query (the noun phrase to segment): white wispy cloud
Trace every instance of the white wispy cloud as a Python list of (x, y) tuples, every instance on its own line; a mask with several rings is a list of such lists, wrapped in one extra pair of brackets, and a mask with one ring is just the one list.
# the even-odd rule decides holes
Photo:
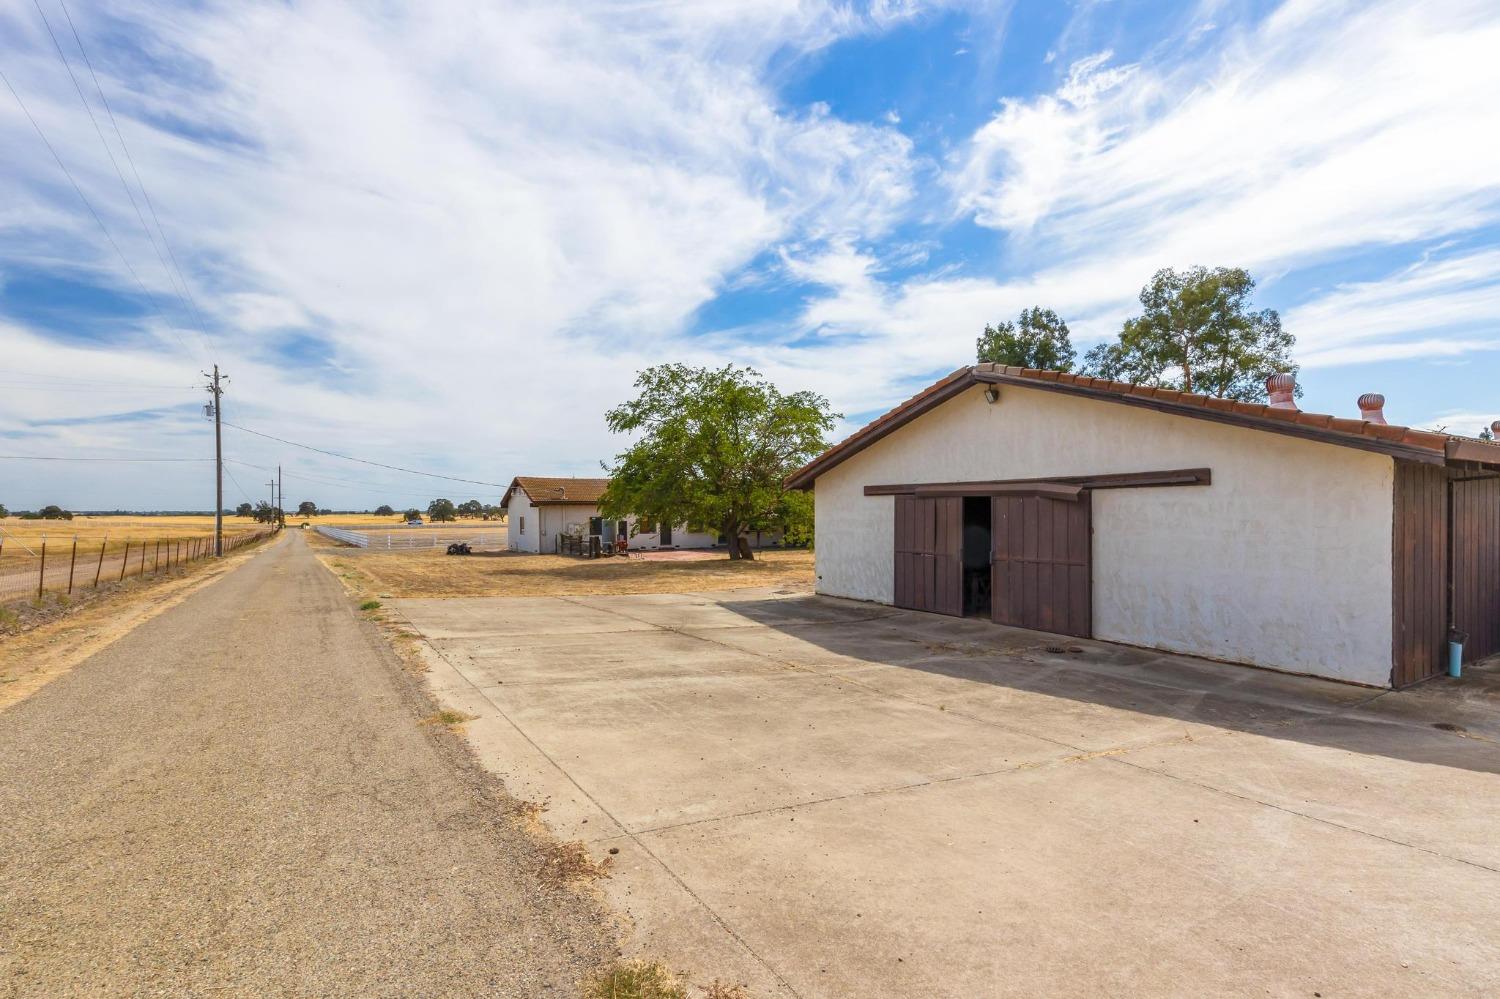
[[(822, 105), (788, 106), (776, 91), (773, 67), (855, 35), (885, 32), (921, 16), (928, 4), (742, 0), (723, 3), (461, 3), (408, 7), (234, 2), (180, 8), (136, 0), (106, 7), (70, 6), (209, 326), (208, 349), (234, 377), (225, 411), (276, 435), (497, 482), (519, 472), (590, 472), (616, 448), (601, 421), (640, 367), (666, 360), (754, 363), (788, 388), (817, 388), (851, 415), (890, 406), (924, 376), (968, 361), (980, 326), (1037, 303), (1060, 310), (1084, 342), (1116, 330), (1156, 267), (1199, 263), (1249, 266), (1264, 281), (1359, 250), (1408, 247), (1410, 266), (1309, 293), (1285, 315), (1310, 368), (1401, 356), (1493, 357), (1500, 265), (1492, 251), (1429, 245), (1500, 223), (1500, 143), (1488, 123), (1500, 84), (1500, 9), (1476, 0), (1356, 4), (1291, 0), (1260, 21), (1237, 21), (1235, 5), (1201, 2), (1181, 18), (1181, 35), (1130, 57), (1079, 50), (1072, 26), (1054, 45), (1056, 81), (1047, 93), (997, 97), (993, 116), (925, 163), (894, 117), (848, 122)], [(179, 308), (170, 319), (124, 320), (106, 336), (53, 336), (17, 323), (0, 329), (7, 361), (34, 375), (123, 382), (99, 394), (0, 390), (0, 430), (31, 450), (207, 450), (197, 393), (160, 398), (124, 387), (190, 382), (206, 352)], [(129, 291), (135, 285), (7, 93), (0, 90), (0, 282), (34, 269)], [(0, 62), (155, 297), (176, 298), (30, 3), (0, 0)], [(746, 265), (767, 259), (768, 280), (799, 283), (806, 301), (795, 321), (695, 334), (693, 315), (725, 287), (752, 287)], [(392, 497), (447, 490), (232, 435), (236, 456), (262, 465), (296, 457), (300, 473), (388, 483)], [(140, 503), (191, 488), (177, 471), (93, 486), (58, 477), (86, 505)], [(976, 224), (996, 237), (992, 263), (926, 266), (924, 256), (944, 239), (943, 218)]]
[[(536, 469), (589, 472), (614, 449), (602, 426), (602, 409), (625, 395), (635, 369), (667, 358), (717, 360), (712, 351), (681, 340), (684, 324), (734, 270), (783, 240), (852, 242), (877, 237), (898, 220), (913, 192), (910, 142), (894, 128), (842, 121), (822, 107), (784, 109), (762, 79), (768, 58), (787, 47), (809, 51), (852, 33), (882, 30), (919, 12), (916, 4), (879, 3), (857, 12), (844, 5), (748, 1), (725, 4), (459, 4), (405, 9), (334, 4), (226, 4), (187, 9), (143, 3), (102, 11), (74, 10), (86, 40), (129, 30), (151, 60), (91, 53), (180, 257), (187, 258), (196, 296), (212, 317), (211, 351), (236, 378), (228, 402), (243, 420), (285, 436), (355, 450), (426, 454), (489, 480)], [(15, 154), (0, 180), (8, 245), (1, 267), (61, 267), (128, 291), (132, 283), (8, 95), (0, 104), (0, 143)], [(0, 13), (8, 38), (6, 70), (155, 296), (170, 301), (169, 274), (151, 265), (153, 252), (32, 9), (13, 3)], [(196, 333), (153, 320), (93, 351), (137, 382), (167, 363), (181, 375), (203, 366)], [(70, 371), (89, 350), (10, 330), (7, 340), (24, 338), (40, 371)], [(0, 428), (43, 419), (50, 408), (13, 394), (0, 399)], [(274, 353), (292, 335), (317, 344), (314, 371)], [(82, 446), (82, 431), (55, 429), (30, 439), (35, 448)], [(187, 414), (155, 423), (161, 434), (198, 431)], [(112, 405), (103, 399), (74, 413), (108, 415)], [(243, 442), (268, 460), (275, 447)]]
[[(862, 386), (870, 403), (844, 406), (860, 413), (887, 404), (913, 387), (913, 374), (954, 367), (969, 356), (977, 326), (1036, 303), (1061, 310), (1083, 341), (1110, 335), (1136, 307), (1135, 293), (1158, 267), (1199, 264), (1244, 266), (1271, 282), (1288, 271), (1370, 248), (1420, 247), (1444, 235), (1471, 232), (1500, 222), (1500, 139), (1486, 126), (1500, 82), (1500, 7), (1466, 0), (1353, 4), (1291, 0), (1259, 24), (1228, 24), (1206, 5), (1188, 25), (1183, 46), (1163, 42), (1149, 62), (1119, 64), (1108, 50), (1072, 62), (1050, 94), (1006, 100), (954, 155), (944, 175), (956, 213), (1006, 238), (1006, 258), (992, 277), (939, 275), (881, 284), (873, 262), (843, 277), (827, 267), (829, 296), (810, 304), (804, 319), (808, 328), (859, 333), (857, 343), (836, 342), (843, 383)], [(1311, 367), (1423, 356), (1492, 356), (1494, 307), (1500, 288), (1490, 252), (1449, 260), (1440, 253), (1406, 272), (1316, 294), (1285, 317)], [(812, 369), (820, 362), (804, 349), (785, 363)], [(1200, 30), (1208, 14), (1216, 15), (1212, 33)]]

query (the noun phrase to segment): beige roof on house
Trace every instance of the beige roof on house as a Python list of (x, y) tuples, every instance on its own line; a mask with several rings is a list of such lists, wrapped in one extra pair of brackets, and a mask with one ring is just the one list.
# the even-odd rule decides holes
[(610, 482), (608, 478), (517, 476), (513, 480), (500, 505), (507, 509), (511, 497), (518, 489), (523, 491), (533, 506), (569, 504), (596, 505)]

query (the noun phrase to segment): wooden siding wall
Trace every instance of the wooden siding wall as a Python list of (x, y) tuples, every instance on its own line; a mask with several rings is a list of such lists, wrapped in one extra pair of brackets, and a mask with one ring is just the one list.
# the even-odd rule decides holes
[(1455, 627), (1469, 635), (1464, 650), (1465, 662), (1481, 659), (1500, 652), (1500, 477), (1452, 481), (1453, 554), (1453, 616)]
[(1448, 478), (1444, 467), (1395, 461), (1393, 527), (1393, 658), (1392, 685), (1398, 688), (1433, 676), (1444, 670), (1447, 634), (1448, 533), (1447, 528)]
[(899, 607), (962, 616), (962, 497), (928, 498), (902, 495), (895, 498), (894, 604)]

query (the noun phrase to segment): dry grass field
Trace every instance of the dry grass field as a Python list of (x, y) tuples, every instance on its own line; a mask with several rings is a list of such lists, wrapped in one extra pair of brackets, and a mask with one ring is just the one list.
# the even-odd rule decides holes
[[(3, 542), (0, 552), (0, 563), (18, 559), (29, 561), (36, 557), (25, 550), (39, 551), (44, 534), (50, 554), (70, 546), (74, 538), (78, 539), (80, 554), (98, 555), (100, 543), (105, 541), (109, 555), (122, 551), (128, 541), (134, 547), (143, 542), (205, 538), (213, 536), (214, 522), (213, 516), (128, 516), (76, 516), (71, 520), (23, 520), (14, 516), (0, 519)], [(225, 517), (224, 524), (225, 537), (264, 528), (248, 518)]]
[(754, 562), (732, 562), (726, 557), (708, 560), (674, 562), (616, 558), (589, 560), (559, 556), (507, 553), (454, 557), (439, 551), (390, 552), (362, 551), (316, 544), (318, 556), (358, 589), (393, 598), (671, 593), (711, 591), (764, 586), (811, 590), (814, 578), (812, 551), (761, 551)]

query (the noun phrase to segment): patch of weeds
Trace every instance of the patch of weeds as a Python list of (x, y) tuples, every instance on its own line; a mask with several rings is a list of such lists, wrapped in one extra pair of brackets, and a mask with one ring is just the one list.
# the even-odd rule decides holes
[(749, 999), (749, 994), (744, 986), (740, 984), (725, 983), (716, 978), (709, 986), (699, 986), (706, 999)]
[(525, 823), (540, 824), (543, 814), (548, 808), (547, 802), (515, 801), (510, 813)]
[(638, 959), (618, 963), (593, 975), (583, 982), (582, 999), (688, 999), (687, 989), (665, 964), (659, 961), (647, 961)]
[(380, 601), (376, 600), (367, 600), (359, 605), (359, 609), (362, 611), (370, 611), (378, 609), (382, 606)]
[[(561, 885), (579, 881), (590, 881), (609, 877), (608, 862), (600, 863), (594, 860), (583, 841), (547, 843), (541, 847), (543, 862), (538, 874), (541, 880), (546, 883)], [(657, 993), (621, 992), (619, 996), (652, 995)], [(600, 993), (604, 995), (614, 995), (617, 993)], [(660, 993), (665, 996), (674, 993)]]
[(439, 724), (451, 727), (457, 726), (474, 719), (478, 716), (469, 715), (461, 712), (450, 710), (441, 710), (421, 720), (420, 725), (432, 725)]

